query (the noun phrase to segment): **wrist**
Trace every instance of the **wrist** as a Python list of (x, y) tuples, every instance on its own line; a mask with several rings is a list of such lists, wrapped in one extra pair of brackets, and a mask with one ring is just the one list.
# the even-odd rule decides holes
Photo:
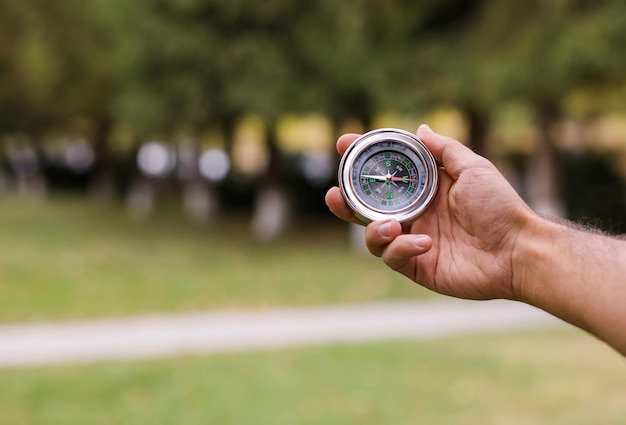
[(542, 309), (574, 325), (593, 333), (626, 354), (626, 341), (623, 331), (626, 327), (626, 314), (623, 314), (623, 303), (626, 298), (626, 288), (622, 277), (626, 275), (626, 245), (624, 241), (605, 236), (593, 231), (583, 229), (573, 223), (565, 222), (555, 222), (533, 215), (524, 230), (520, 232), (512, 259), (513, 278), (512, 283), (515, 299)]
[(551, 280), (550, 276), (554, 273), (558, 273), (556, 264), (547, 264), (558, 256), (554, 256), (555, 244), (563, 230), (561, 225), (541, 217), (534, 213), (530, 213), (516, 239), (512, 254), (511, 267), (512, 272), (511, 285), (514, 300), (537, 306), (542, 306), (542, 299), (549, 295), (545, 294), (549, 289), (546, 283)]

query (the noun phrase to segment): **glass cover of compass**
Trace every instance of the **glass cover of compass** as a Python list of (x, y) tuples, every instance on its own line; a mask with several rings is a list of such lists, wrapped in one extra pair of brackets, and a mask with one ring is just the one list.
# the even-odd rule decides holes
[(418, 137), (403, 130), (387, 128), (371, 131), (359, 137), (348, 149), (343, 156), (339, 168), (339, 185), (346, 202), (359, 218), (366, 222), (392, 218), (402, 222), (411, 221), (420, 216), (432, 201), (436, 193), (438, 185), (438, 168), (434, 158), (428, 149)]

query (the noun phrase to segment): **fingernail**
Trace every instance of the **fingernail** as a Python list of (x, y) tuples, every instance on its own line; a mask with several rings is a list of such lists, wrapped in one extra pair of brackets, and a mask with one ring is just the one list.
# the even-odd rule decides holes
[(427, 247), (430, 242), (430, 238), (426, 235), (416, 235), (414, 238), (414, 242), (415, 246), (419, 249), (423, 249)]
[(429, 125), (424, 123), (420, 125), (420, 128), (427, 131), (432, 131), (432, 130)]
[(387, 221), (379, 225), (378, 229), (378, 233), (383, 237), (387, 237), (391, 236), (392, 227), (392, 223), (389, 221)]

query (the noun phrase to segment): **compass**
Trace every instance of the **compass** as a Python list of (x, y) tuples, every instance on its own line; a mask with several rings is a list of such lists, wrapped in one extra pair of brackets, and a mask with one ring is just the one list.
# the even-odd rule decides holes
[(408, 222), (420, 216), (434, 198), (438, 185), (438, 167), (432, 154), (418, 137), (408, 132), (399, 129), (386, 128), (371, 131), (361, 136), (347, 149), (340, 163), (338, 177), (341, 190), (346, 202), (359, 218), (367, 222), (392, 218), (402, 222)]

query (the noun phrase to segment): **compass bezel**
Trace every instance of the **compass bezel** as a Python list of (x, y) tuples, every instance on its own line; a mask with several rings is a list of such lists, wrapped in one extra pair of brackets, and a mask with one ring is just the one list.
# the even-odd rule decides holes
[[(365, 133), (353, 142), (342, 157), (339, 167), (338, 178), (341, 191), (348, 205), (360, 219), (366, 222), (383, 220), (393, 218), (402, 223), (411, 221), (422, 215), (434, 198), (437, 191), (439, 178), (438, 167), (432, 154), (421, 140), (415, 135), (403, 130), (391, 128), (382, 128)], [(398, 209), (385, 211), (374, 207), (361, 198), (355, 188), (360, 183), (353, 178), (353, 170), (361, 155), (374, 145), (386, 142), (392, 142), (400, 144), (409, 149), (419, 160), (424, 169), (424, 185), (421, 191), (415, 197), (412, 202)]]

